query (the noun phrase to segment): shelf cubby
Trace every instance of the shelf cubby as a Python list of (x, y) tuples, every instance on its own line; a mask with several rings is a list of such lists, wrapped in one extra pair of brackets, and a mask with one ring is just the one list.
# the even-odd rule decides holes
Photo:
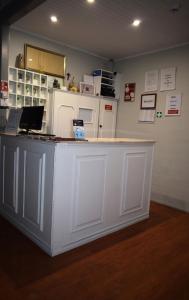
[(44, 114), (42, 130), (46, 133), (47, 119), (47, 113), (48, 91), (48, 76), (44, 74), (38, 73), (23, 69), (19, 69), (14, 67), (9, 67), (8, 75), (9, 81), (9, 106), (14, 107), (32, 106), (36, 106), (43, 105), (45, 110)]

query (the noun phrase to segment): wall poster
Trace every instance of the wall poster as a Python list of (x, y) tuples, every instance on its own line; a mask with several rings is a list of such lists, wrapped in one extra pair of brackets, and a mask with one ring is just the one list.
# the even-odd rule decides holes
[(160, 91), (173, 90), (176, 88), (176, 67), (172, 67), (172, 68), (163, 69), (161, 70), (160, 83)]
[(156, 91), (158, 88), (158, 70), (150, 70), (152, 71), (145, 72), (145, 92)]
[(170, 95), (170, 94), (166, 96), (166, 101), (165, 116), (179, 116), (181, 113), (181, 107), (182, 95), (180, 94), (174, 95)]
[(135, 88), (136, 84), (134, 83), (126, 83), (125, 86), (125, 90), (124, 101), (134, 101), (135, 99)]

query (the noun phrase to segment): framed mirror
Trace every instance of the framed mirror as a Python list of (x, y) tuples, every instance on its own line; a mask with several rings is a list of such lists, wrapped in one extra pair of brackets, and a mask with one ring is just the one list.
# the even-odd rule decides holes
[(65, 69), (66, 59), (64, 55), (51, 51), (37, 47), (31, 45), (25, 44), (24, 51), (25, 65), (25, 69), (42, 73), (53, 76), (64, 78), (65, 74)]

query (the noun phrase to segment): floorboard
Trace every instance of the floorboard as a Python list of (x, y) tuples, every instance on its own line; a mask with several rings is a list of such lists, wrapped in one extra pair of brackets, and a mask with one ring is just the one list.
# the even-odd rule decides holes
[(27, 238), (1, 217), (0, 220), (0, 299), (5, 300), (13, 299), (44, 300), (55, 299), (72, 300), (146, 300), (189, 300), (189, 214), (152, 202), (150, 212), (150, 218), (146, 220), (93, 242), (53, 258), (49, 257)]

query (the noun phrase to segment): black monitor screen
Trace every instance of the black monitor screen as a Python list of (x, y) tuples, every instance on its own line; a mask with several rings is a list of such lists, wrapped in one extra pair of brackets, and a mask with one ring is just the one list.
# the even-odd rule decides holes
[(21, 129), (25, 129), (28, 133), (29, 130), (41, 130), (42, 126), (42, 122), (44, 109), (44, 106), (31, 106), (27, 107), (23, 107), (23, 109), (21, 117), (19, 126)]

